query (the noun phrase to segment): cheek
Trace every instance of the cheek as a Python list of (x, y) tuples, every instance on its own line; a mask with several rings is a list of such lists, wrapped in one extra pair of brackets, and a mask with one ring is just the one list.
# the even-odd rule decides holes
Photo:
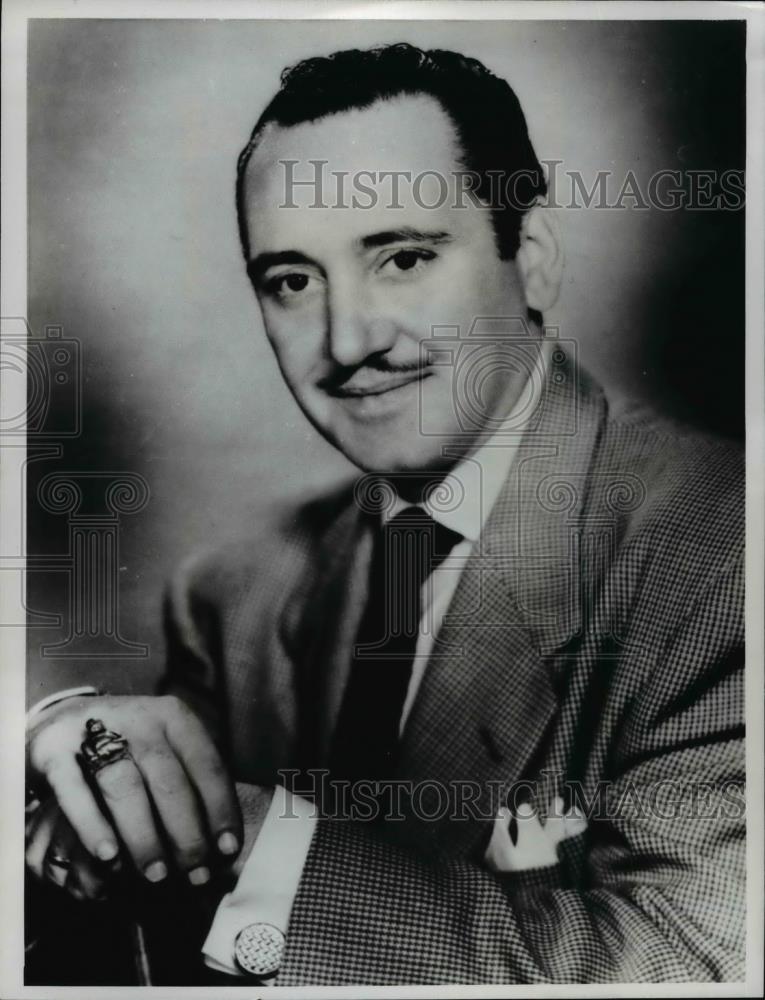
[(280, 367), (287, 381), (293, 386), (305, 381), (308, 375), (323, 362), (324, 355), (324, 343), (323, 326), (319, 316), (313, 316), (311, 310), (302, 310), (299, 315), (263, 308), (263, 315), (265, 331)]
[(525, 300), (516, 264), (512, 261), (502, 260), (498, 257), (492, 229), (488, 225), (469, 241), (462, 253), (451, 262), (447, 280), (450, 297), (455, 298), (462, 303), (464, 313), (469, 322), (478, 316), (525, 316)]
[(517, 276), (513, 265), (498, 259), (492, 248), (477, 246), (462, 254), (455, 254), (424, 289), (420, 301), (427, 324), (460, 325), (460, 335), (466, 335), (476, 317), (520, 315), (524, 305), (518, 296)]
[(527, 309), (525, 297), (516, 266), (511, 262), (496, 261), (491, 271), (481, 278), (481, 294), (483, 299), (496, 314), (508, 316), (525, 318)]
[(385, 300), (379, 302), (379, 312), (399, 331), (418, 341), (429, 338), (437, 327), (462, 326), (472, 310), (476, 295), (475, 281), (470, 279), (462, 269), (454, 263), (439, 269), (420, 281), (385, 290)]

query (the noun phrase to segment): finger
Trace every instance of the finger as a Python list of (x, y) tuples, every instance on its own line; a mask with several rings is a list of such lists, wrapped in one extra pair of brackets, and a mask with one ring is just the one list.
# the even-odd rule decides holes
[(92, 792), (85, 780), (76, 759), (70, 755), (62, 755), (48, 762), (44, 773), (60, 807), (86, 849), (95, 857), (103, 861), (114, 861), (118, 856), (119, 848), (114, 831), (99, 808)]
[(65, 816), (60, 812), (45, 856), (44, 867), (44, 873), (46, 878), (61, 888), (65, 886), (70, 876), (72, 863), (71, 858), (76, 841), (76, 835)]
[[(105, 881), (105, 865), (94, 860), (81, 844), (69, 821), (60, 812), (46, 856), (46, 874), (57, 884), (64, 887), (73, 896), (78, 899), (96, 899), (102, 894)], [(59, 864), (59, 859), (66, 860), (66, 865)]]
[(233, 783), (221, 758), (203, 724), (179, 702), (175, 701), (175, 707), (168, 713), (166, 721), (166, 732), (168, 740), (197, 790), (203, 805), (210, 830), (220, 851), (227, 855), (237, 854), (242, 842), (242, 819)]
[(71, 866), (66, 884), (66, 889), (78, 898), (82, 897), (91, 900), (101, 899), (105, 897), (106, 878), (103, 866), (99, 866), (77, 840), (71, 845)]
[(115, 827), (136, 867), (151, 881), (156, 882), (165, 878), (168, 871), (160, 836), (157, 830), (148, 795), (140, 771), (132, 758), (124, 758), (108, 764), (96, 772), (95, 779)]
[(44, 864), (46, 855), (60, 811), (55, 799), (51, 799), (40, 807), (27, 825), (27, 831), (25, 841), (25, 861), (27, 866), (37, 878), (44, 878)]
[(198, 806), (196, 795), (186, 772), (169, 745), (159, 746), (155, 744), (135, 756), (138, 765), (160, 818), (179, 867), (188, 873), (190, 881), (194, 884), (202, 884), (209, 880), (210, 873), (206, 863), (210, 848), (206, 826)]

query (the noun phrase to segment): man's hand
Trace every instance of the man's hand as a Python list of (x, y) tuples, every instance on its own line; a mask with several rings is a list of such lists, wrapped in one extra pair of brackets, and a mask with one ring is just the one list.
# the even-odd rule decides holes
[[(138, 870), (151, 881), (160, 881), (174, 863), (195, 885), (208, 881), (210, 864), (217, 856), (235, 856), (242, 843), (241, 818), (233, 784), (205, 728), (188, 707), (176, 697), (103, 697), (73, 699), (47, 711), (36, 721), (28, 737), (27, 752), (30, 780), (46, 780), (63, 815), (52, 813), (37, 841), (35, 860), (44, 875), (63, 836), (67, 844), (79, 842), (86, 853), (77, 863), (86, 875), (92, 866), (89, 859), (113, 863), (120, 851), (119, 839)], [(100, 805), (80, 767), (78, 757), (88, 718), (101, 719), (107, 728), (127, 738), (132, 759), (114, 761), (98, 771), (94, 779), (104, 803)], [(41, 860), (37, 859), (46, 836), (48, 841)]]
[(25, 858), (27, 867), (37, 878), (51, 882), (70, 893), (77, 900), (94, 900), (107, 898), (111, 869), (116, 869), (119, 864), (118, 860), (111, 866), (95, 861), (82, 846), (55, 799), (51, 796), (42, 803), (38, 803), (32, 812), (28, 809), (25, 826)]

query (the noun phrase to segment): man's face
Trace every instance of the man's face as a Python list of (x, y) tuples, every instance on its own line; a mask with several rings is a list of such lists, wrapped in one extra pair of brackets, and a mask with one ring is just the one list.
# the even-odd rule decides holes
[[(420, 95), (403, 97), (287, 128), (269, 126), (247, 167), (243, 204), (251, 249), (251, 270), (267, 333), (285, 379), (303, 411), (322, 434), (361, 469), (378, 472), (436, 472), (454, 464), (454, 452), (467, 453), (484, 427), (506, 414), (522, 389), (524, 375), (511, 373), (501, 358), (491, 371), (496, 346), (475, 347), (470, 363), (481, 366), (480, 391), (472, 399), (468, 428), (455, 405), (454, 366), (431, 363), (423, 345), (432, 341), (433, 327), (454, 327), (464, 339), (477, 317), (526, 317), (524, 290), (515, 263), (498, 258), (490, 213), (467, 198), (454, 208), (453, 187), (461, 153), (453, 124), (436, 99)], [(418, 190), (402, 179), (397, 202), (391, 197), (391, 181), (379, 178), (381, 171), (438, 172), (450, 186), (447, 199), (431, 173)], [(324, 207), (316, 207), (314, 187), (287, 186), (284, 161), (291, 161), (294, 181), (314, 178), (313, 160), (324, 161)], [(360, 207), (352, 207), (353, 178), (363, 171), (374, 171), (376, 184), (364, 175), (362, 183), (375, 190), (376, 200), (359, 196)], [(346, 172), (346, 194), (338, 208), (333, 171)], [(289, 200), (298, 208), (278, 207)]]

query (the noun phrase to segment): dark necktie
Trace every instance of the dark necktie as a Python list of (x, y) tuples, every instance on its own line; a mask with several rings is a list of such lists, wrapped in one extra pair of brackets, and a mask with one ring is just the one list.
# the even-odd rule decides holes
[(441, 525), (420, 507), (411, 507), (402, 511), (378, 530), (373, 551), (368, 599), (354, 648), (351, 669), (333, 740), (330, 764), (333, 778), (385, 780), (394, 777), (401, 714), (410, 679), (422, 612), (421, 590), (425, 581), (461, 539), (460, 535)]

